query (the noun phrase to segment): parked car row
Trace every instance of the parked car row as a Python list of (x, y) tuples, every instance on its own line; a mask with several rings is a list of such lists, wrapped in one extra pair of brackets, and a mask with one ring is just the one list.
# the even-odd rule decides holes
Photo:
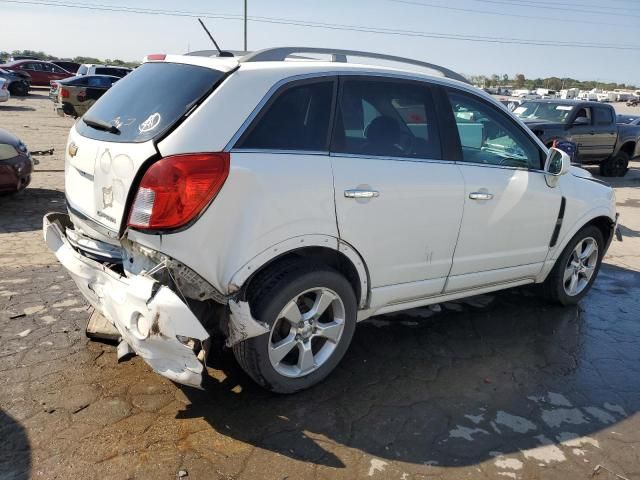
[(54, 103), (56, 111), (60, 116), (69, 115), (75, 118), (82, 116), (108, 89), (120, 79), (120, 77), (103, 75), (79, 75), (62, 80), (51, 81), (49, 97)]
[(604, 176), (624, 176), (628, 169), (629, 161), (633, 158), (640, 156), (640, 127), (635, 125), (618, 124), (615, 109), (610, 105), (597, 102), (574, 100), (530, 100), (518, 105), (513, 111), (534, 133), (548, 148), (558, 141), (568, 141), (576, 144), (579, 163), (595, 163), (600, 165), (600, 173)]
[(92, 64), (78, 64), (74, 62), (68, 62), (60, 61), (52, 62), (30, 59), (19, 59), (0, 65), (0, 77), (9, 80), (9, 89), (12, 95), (23, 96), (28, 94), (31, 86), (50, 86), (52, 81), (58, 81), (78, 75), (106, 75), (121, 78), (131, 72), (132, 68), (116, 66)]

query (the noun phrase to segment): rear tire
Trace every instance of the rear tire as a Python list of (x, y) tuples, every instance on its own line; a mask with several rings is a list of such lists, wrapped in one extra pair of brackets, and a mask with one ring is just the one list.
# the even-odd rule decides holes
[(604, 160), (600, 164), (600, 175), (606, 177), (624, 177), (628, 169), (629, 161), (630, 159), (628, 154), (623, 151), (619, 151), (619, 152)]
[[(596, 278), (600, 268), (605, 248), (605, 244), (601, 230), (591, 224), (583, 228), (571, 239), (558, 259), (553, 269), (543, 284), (544, 293), (547, 298), (563, 305), (575, 305), (587, 294)], [(587, 250), (591, 246), (596, 248), (595, 252), (590, 254)]]
[(357, 304), (353, 289), (345, 277), (328, 266), (309, 265), (291, 265), (255, 280), (259, 282), (249, 299), (252, 314), (255, 319), (268, 325), (271, 332), (240, 342), (233, 346), (233, 352), (242, 369), (257, 383), (266, 389), (278, 393), (293, 393), (310, 387), (322, 381), (341, 361), (352, 339), (356, 324)]

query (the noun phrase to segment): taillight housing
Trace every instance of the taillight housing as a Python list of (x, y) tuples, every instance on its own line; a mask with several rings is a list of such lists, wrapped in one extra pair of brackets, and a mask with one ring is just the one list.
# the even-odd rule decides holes
[(70, 92), (68, 89), (64, 88), (63, 87), (60, 91), (60, 94), (62, 98), (69, 98), (70, 96)]
[(128, 225), (133, 228), (147, 230), (166, 230), (178, 228), (188, 223), (201, 213), (221, 189), (229, 174), (230, 156), (229, 152), (203, 153), (185, 154), (166, 157), (152, 164), (143, 175), (129, 214)]
[(166, 54), (150, 54), (145, 57), (145, 61), (164, 61), (166, 58)]

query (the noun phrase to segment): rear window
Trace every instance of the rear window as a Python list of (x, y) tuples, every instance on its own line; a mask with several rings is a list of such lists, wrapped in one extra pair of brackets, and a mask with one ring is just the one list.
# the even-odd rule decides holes
[(121, 68), (105, 67), (99, 67), (95, 69), (95, 75), (110, 75), (114, 76), (123, 77), (130, 73), (130, 70)]
[(157, 62), (144, 64), (115, 84), (89, 110), (84, 116), (99, 122), (105, 122), (118, 128), (119, 133), (113, 133), (91, 127), (81, 120), (77, 123), (76, 127), (80, 134), (86, 137), (102, 141), (140, 143), (159, 137), (164, 133), (205, 96), (209, 94), (223, 76), (223, 72), (192, 65)]

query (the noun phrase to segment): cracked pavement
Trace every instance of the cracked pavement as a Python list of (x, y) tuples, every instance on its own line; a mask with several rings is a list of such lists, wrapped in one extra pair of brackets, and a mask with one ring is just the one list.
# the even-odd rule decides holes
[(31, 186), (20, 195), (0, 199), (0, 479), (53, 478), (175, 478), (181, 470), (191, 479), (412, 479), (509, 478), (518, 479), (591, 478), (640, 477), (640, 161), (625, 178), (614, 180), (625, 241), (613, 243), (594, 288), (578, 307), (560, 308), (538, 299), (535, 288), (523, 288), (371, 319), (358, 326), (351, 349), (335, 372), (318, 387), (292, 396), (277, 396), (259, 389), (242, 373), (228, 350), (213, 348), (205, 391), (178, 386), (155, 374), (138, 358), (117, 364), (114, 346), (88, 341), (83, 333), (91, 310), (41, 239), (41, 216), (48, 211), (64, 209), (63, 150), (71, 120), (56, 117), (43, 89), (25, 99), (13, 99), (0, 109), (0, 125), (21, 137), (32, 151), (55, 147), (55, 155), (41, 158)]

